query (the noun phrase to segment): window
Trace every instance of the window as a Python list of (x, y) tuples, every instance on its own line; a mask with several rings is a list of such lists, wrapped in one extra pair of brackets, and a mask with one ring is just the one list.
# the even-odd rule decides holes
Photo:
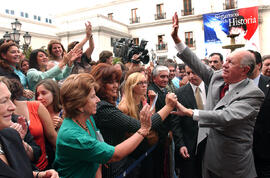
[(135, 45), (139, 45), (139, 38), (133, 38), (133, 41)]
[(193, 32), (185, 32), (185, 42), (188, 47), (194, 47)]
[(38, 17), (38, 21), (41, 21), (41, 17), (39, 15)]
[(52, 23), (52, 21), (53, 20), (49, 19), (49, 23)]
[(131, 9), (131, 17), (130, 21), (131, 25), (133, 23), (138, 23), (139, 21), (139, 17), (137, 17), (137, 8), (133, 8), (135, 9)]
[(164, 42), (164, 36), (165, 36), (163, 33), (162, 35), (158, 35), (158, 42), (156, 46), (156, 50), (158, 51), (161, 50), (166, 50), (166, 48), (167, 44), (165, 43)]
[(21, 12), (21, 16), (24, 17), (24, 12)]
[(191, 0), (183, 0), (183, 4), (184, 10), (182, 11), (182, 15), (192, 15), (193, 14), (193, 10), (191, 2)]
[(25, 12), (25, 18), (28, 18), (29, 17), (27, 12), (26, 14)]
[(157, 4), (156, 8), (157, 14), (155, 16), (155, 20), (164, 19), (165, 19), (166, 12), (165, 14), (163, 11), (163, 6), (165, 5), (161, 4)]
[(10, 13), (8, 8), (7, 10), (6, 8), (5, 13), (9, 14)]
[(11, 10), (10, 13), (12, 15), (14, 15), (14, 10)]
[(111, 21), (113, 18), (113, 13), (109, 13), (108, 16), (108, 17)]
[(224, 6), (223, 10), (224, 8), (224, 10), (237, 8), (237, 0), (225, 0)]
[(37, 18), (36, 14), (35, 16), (34, 14), (34, 20), (38, 19)]
[(45, 22), (48, 23), (48, 18), (47, 19), (46, 17)]

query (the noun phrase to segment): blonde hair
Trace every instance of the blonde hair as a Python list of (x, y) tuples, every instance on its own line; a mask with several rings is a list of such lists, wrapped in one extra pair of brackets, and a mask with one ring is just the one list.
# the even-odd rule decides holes
[(139, 97), (134, 95), (134, 88), (137, 84), (139, 82), (144, 78), (145, 78), (145, 75), (141, 73), (137, 72), (130, 74), (125, 83), (124, 90), (125, 95), (124, 96), (120, 103), (119, 102), (119, 107), (125, 107), (126, 109), (125, 113), (130, 116), (136, 118), (138, 121), (139, 119), (138, 113), (139, 109), (137, 105), (136, 106), (135, 98), (137, 97)]

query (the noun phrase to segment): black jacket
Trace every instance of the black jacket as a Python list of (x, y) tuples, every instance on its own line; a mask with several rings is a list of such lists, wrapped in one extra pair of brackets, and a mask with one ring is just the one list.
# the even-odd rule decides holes
[(263, 103), (258, 114), (254, 130), (254, 136), (253, 147), (255, 161), (256, 159), (265, 160), (269, 162), (270, 162), (270, 93), (269, 89), (270, 85), (270, 77), (265, 76), (261, 75), (259, 82), (259, 88), (264, 92), (265, 96), (264, 102)]
[(32, 178), (33, 176), (30, 160), (29, 159), (22, 144), (22, 141), (17, 131), (11, 128), (6, 128), (2, 130), (0, 130), (0, 139), (4, 152), (9, 164), (9, 166), (5, 164), (1, 159), (0, 162), (0, 178), (4, 177), (7, 178), (7, 177), (12, 178), (19, 178), (17, 177), (24, 178)]

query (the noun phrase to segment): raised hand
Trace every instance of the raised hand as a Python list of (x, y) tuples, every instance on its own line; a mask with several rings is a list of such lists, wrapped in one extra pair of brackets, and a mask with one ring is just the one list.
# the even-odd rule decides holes
[(64, 55), (63, 60), (64, 63), (70, 65), (68, 66), (72, 66), (73, 62), (79, 57), (81, 57), (82, 53), (82, 49), (75, 48), (74, 47), (71, 51)]
[(34, 92), (32, 92), (32, 91), (28, 89), (24, 89), (23, 92), (23, 96), (29, 99), (32, 99), (34, 96)]
[(152, 103), (157, 94), (152, 90), (149, 90), (148, 93), (148, 97), (150, 101), (150, 103)]
[(180, 82), (179, 83), (180, 87), (181, 87), (187, 84), (188, 82), (189, 81), (187, 76), (184, 76)]
[(177, 103), (177, 96), (173, 93), (168, 93), (166, 96), (165, 100), (166, 104), (167, 105), (168, 105), (173, 108), (175, 108)]
[(86, 30), (86, 35), (88, 39), (92, 37), (92, 27), (91, 22), (87, 21), (85, 24)]
[(55, 128), (60, 128), (61, 125), (63, 121), (61, 117), (57, 116), (53, 116), (52, 118), (53, 122)]
[(12, 123), (12, 125), (10, 127), (16, 130), (17, 130), (17, 131), (19, 134), (22, 140), (24, 140), (25, 136), (27, 132), (28, 127), (27, 126), (25, 117), (21, 116), (19, 116), (18, 119), (17, 123)]
[(181, 41), (179, 37), (178, 36), (178, 31), (179, 27), (178, 23), (179, 25), (178, 16), (176, 12), (175, 13), (172, 19), (173, 23), (171, 35), (176, 45), (177, 44), (181, 42)]
[(148, 135), (149, 132), (151, 128), (152, 122), (151, 118), (152, 114), (152, 112), (150, 112), (150, 107), (147, 103), (142, 109), (140, 112), (140, 120), (141, 126), (140, 130), (144, 135)]

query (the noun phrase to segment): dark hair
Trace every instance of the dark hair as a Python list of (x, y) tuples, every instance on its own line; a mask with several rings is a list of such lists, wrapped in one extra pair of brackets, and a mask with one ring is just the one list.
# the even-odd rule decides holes
[(80, 42), (76, 41), (72, 41), (74, 42), (71, 42), (68, 46), (67, 52), (69, 52)]
[(11, 42), (15, 43), (13, 40), (9, 39), (7, 40), (3, 38), (1, 38), (0, 41), (0, 46), (3, 44), (11, 41)]
[(8, 63), (7, 60), (2, 57), (2, 54), (7, 54), (8, 51), (10, 47), (15, 46), (19, 49), (18, 45), (12, 41), (8, 41), (10, 42), (4, 42), (0, 47), (0, 66), (10, 71), (14, 71), (13, 70)]
[(264, 55), (262, 59), (262, 62), (268, 59), (270, 59), (270, 55)]
[(261, 64), (260, 70), (262, 67), (262, 58), (260, 53), (256, 51), (251, 50), (247, 50), (250, 52), (255, 56), (256, 64)]
[(121, 71), (117, 70), (114, 66), (104, 63), (100, 63), (94, 67), (93, 68), (90, 73), (95, 79), (97, 83), (99, 86), (99, 88), (96, 93), (99, 98), (108, 102), (114, 105), (117, 104), (114, 102), (118, 99), (107, 94), (107, 91), (105, 87), (106, 84), (111, 82), (115, 80), (119, 83), (120, 83), (121, 75), (122, 75)]
[[(21, 60), (20, 59), (19, 68), (21, 71), (22, 72), (24, 73), (24, 71), (22, 71), (22, 66), (24, 62), (27, 62), (29, 66), (29, 60), (25, 58)], [(26, 72), (27, 72), (27, 71), (26, 70)], [(26, 76), (26, 73), (25, 74)]]
[(218, 53), (214, 52), (216, 53), (211, 53), (209, 56), (209, 58), (215, 55), (218, 55), (220, 59), (221, 62), (223, 62), (223, 55), (220, 53)]
[(40, 66), (38, 65), (37, 58), (39, 52), (41, 52), (45, 54), (47, 56), (48, 56), (46, 52), (42, 49), (36, 49), (32, 51), (29, 58), (29, 68), (34, 68), (38, 70), (40, 70)]
[(62, 107), (60, 101), (60, 89), (56, 81), (55, 81), (51, 79), (43, 79), (45, 80), (41, 80), (36, 86), (35, 96), (36, 100), (38, 96), (37, 90), (40, 85), (42, 85), (48, 90), (52, 93), (53, 99), (52, 103), (53, 109), (54, 112), (57, 113), (61, 111)]
[(99, 62), (102, 63), (106, 63), (106, 60), (112, 56), (113, 56), (113, 53), (109, 51), (103, 50), (105, 51), (102, 51), (99, 55)]
[(2, 38), (0, 40), (0, 46), (7, 41), (5, 40), (7, 39)]
[(16, 99), (20, 99), (23, 95), (23, 93), (24, 89), (21, 83), (16, 79), (9, 79), (3, 76), (0, 76), (0, 82), (2, 82), (6, 85), (9, 90), (11, 94), (11, 100), (14, 101)]
[(185, 70), (185, 65), (187, 64), (184, 63), (180, 63), (182, 64), (178, 64), (179, 72), (181, 70)]
[(48, 43), (47, 50), (48, 48), (49, 57), (52, 58), (54, 57), (52, 53), (52, 48), (53, 44), (60, 44), (62, 48), (63, 52), (62, 55), (63, 58), (65, 52), (66, 52), (63, 46), (60, 42), (61, 41), (56, 40), (52, 40)]
[(166, 65), (169, 69), (169, 67), (174, 67), (176, 70), (177, 64), (171, 59), (167, 59), (165, 63), (165, 67)]

